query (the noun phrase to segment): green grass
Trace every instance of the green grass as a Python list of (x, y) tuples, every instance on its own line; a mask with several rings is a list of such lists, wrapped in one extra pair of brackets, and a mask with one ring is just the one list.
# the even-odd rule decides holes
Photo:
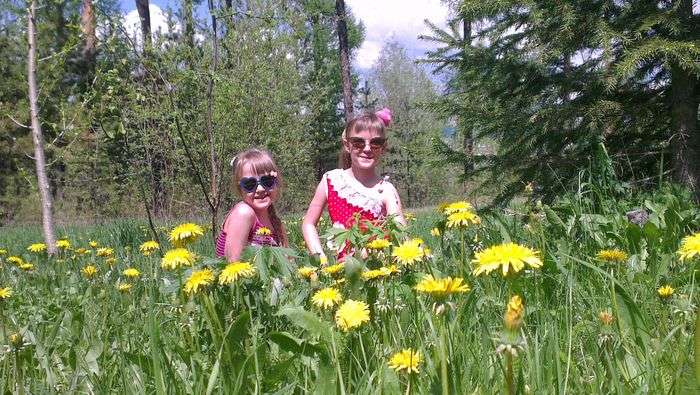
[[(51, 260), (28, 253), (25, 247), (41, 240), (38, 228), (0, 228), (0, 247), (9, 250), (0, 269), (0, 287), (12, 287), (14, 295), (0, 302), (2, 329), (0, 333), (0, 384), (2, 392), (30, 393), (59, 392), (200, 393), (429, 393), (505, 393), (508, 358), (496, 350), (509, 343), (518, 351), (511, 361), (515, 393), (691, 393), (699, 390), (695, 375), (693, 339), (698, 298), (694, 275), (698, 262), (679, 262), (676, 255), (682, 237), (700, 230), (700, 212), (681, 191), (662, 190), (654, 194), (618, 200), (591, 193), (567, 196), (549, 206), (527, 203), (515, 208), (482, 212), (482, 224), (464, 231), (444, 230), (441, 237), (430, 236), (430, 228), (444, 226), (444, 218), (434, 211), (420, 212), (404, 236), (422, 238), (434, 256), (381, 283), (364, 283), (358, 276), (362, 269), (390, 263), (391, 257), (349, 260), (344, 271), (345, 282), (339, 286), (345, 298), (370, 302), (372, 321), (346, 334), (335, 326), (332, 313), (315, 308), (309, 300), (314, 291), (334, 281), (323, 274), (315, 284), (298, 277), (295, 268), (314, 263), (298, 249), (301, 243), (297, 219), (286, 219), (294, 250), (264, 249), (248, 253), (258, 270), (256, 277), (233, 286), (213, 286), (190, 297), (182, 292), (180, 282), (189, 276), (190, 268), (179, 274), (161, 270), (159, 256), (142, 257), (137, 246), (150, 238), (145, 221), (117, 221), (101, 226), (61, 228), (57, 233), (70, 240), (74, 248), (85, 247), (90, 239), (115, 249), (117, 262), (111, 267), (93, 252), (73, 259), (73, 251)], [(471, 273), (474, 252), (509, 240), (539, 250), (544, 266), (505, 280), (496, 273), (475, 278)], [(440, 315), (434, 302), (412, 289), (424, 274), (463, 276), (472, 290), (452, 297)], [(386, 363), (392, 354), (408, 347), (421, 351), (420, 373), (411, 376), (391, 370)], [(524, 323), (518, 334), (504, 330), (503, 317), (508, 298), (517, 292), (525, 301)], [(200, 257), (196, 266), (220, 270), (225, 263), (213, 258), (213, 245), (207, 234), (191, 247)], [(605, 264), (594, 257), (603, 248), (618, 248), (630, 254), (626, 264)], [(120, 274), (127, 267), (137, 267), (143, 274), (128, 293), (119, 293), (115, 284), (128, 281)], [(645, 207), (651, 215), (643, 228), (627, 222), (624, 213), (635, 207)], [(9, 255), (20, 255), (37, 267), (27, 273), (5, 261)], [(655, 290), (668, 283), (676, 290), (671, 299), (662, 301)], [(86, 279), (79, 270), (91, 262), (100, 270), (94, 278)], [(614, 316), (612, 325), (604, 325), (597, 316), (605, 310)], [(273, 292), (272, 278), (281, 278), (285, 286), (281, 292)], [(357, 241), (368, 237), (353, 231), (342, 236)], [(166, 228), (159, 228), (161, 243), (167, 248)], [(21, 334), (21, 344), (11, 344), (10, 335)]]

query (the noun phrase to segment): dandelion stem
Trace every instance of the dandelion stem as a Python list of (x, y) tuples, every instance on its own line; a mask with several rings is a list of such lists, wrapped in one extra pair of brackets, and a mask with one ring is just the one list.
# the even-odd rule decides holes
[(446, 332), (446, 328), (447, 324), (443, 318), (441, 328), (440, 355), (441, 359), (441, 379), (442, 395), (449, 395), (448, 374), (447, 363)]
[(336, 343), (335, 338), (335, 332), (331, 329), (331, 340), (333, 356), (335, 363), (336, 370), (340, 386), (340, 391), (341, 395), (345, 395), (346, 393), (345, 387), (339, 360), (338, 356)]
[(505, 353), (506, 355), (506, 393), (510, 395), (515, 395), (515, 386), (513, 378), (513, 357), (512, 353), (507, 349)]

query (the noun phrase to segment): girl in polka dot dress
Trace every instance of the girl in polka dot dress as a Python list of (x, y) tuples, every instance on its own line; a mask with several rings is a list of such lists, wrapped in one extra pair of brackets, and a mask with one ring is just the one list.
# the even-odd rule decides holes
[[(324, 174), (318, 186), (302, 223), (303, 235), (310, 253), (319, 255), (323, 264), (327, 261), (318, 234), (317, 225), (325, 207), (327, 206), (330, 219), (334, 227), (346, 229), (352, 226), (353, 217), (357, 214), (361, 220), (368, 220), (372, 221), (382, 219), (389, 215), (394, 215), (397, 221), (405, 225), (399, 196), (394, 186), (384, 178), (380, 177), (377, 172), (378, 165), (387, 145), (385, 129), (391, 123), (391, 112), (386, 108), (376, 113), (363, 114), (348, 122), (342, 135), (343, 152), (341, 161), (343, 168), (330, 171)], [(337, 252), (339, 261), (349, 252), (345, 246)]]

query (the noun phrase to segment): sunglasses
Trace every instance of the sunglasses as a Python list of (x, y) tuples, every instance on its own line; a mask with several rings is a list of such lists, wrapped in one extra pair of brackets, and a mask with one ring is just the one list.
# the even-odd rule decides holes
[(376, 137), (369, 140), (364, 139), (359, 137), (351, 137), (346, 139), (347, 143), (348, 141), (354, 150), (364, 150), (364, 149), (368, 143), (371, 150), (376, 151), (380, 150), (385, 147), (387, 139), (380, 137)]
[(239, 182), (239, 186), (244, 192), (249, 193), (256, 191), (258, 185), (262, 186), (265, 190), (270, 191), (276, 187), (277, 183), (277, 177), (270, 175), (264, 175), (258, 178), (254, 177), (246, 177), (242, 178)]

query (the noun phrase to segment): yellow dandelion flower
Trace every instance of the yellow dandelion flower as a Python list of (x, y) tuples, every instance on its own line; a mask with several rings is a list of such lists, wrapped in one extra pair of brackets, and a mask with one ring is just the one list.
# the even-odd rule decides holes
[(623, 251), (616, 249), (609, 249), (607, 250), (602, 250), (597, 253), (596, 256), (597, 259), (608, 262), (615, 262), (619, 263), (626, 262), (628, 258), (628, 254)]
[(602, 324), (607, 325), (607, 326), (611, 325), (614, 320), (614, 317), (610, 312), (606, 311), (603, 311), (599, 312), (598, 317)]
[(695, 234), (687, 236), (682, 239), (681, 245), (677, 253), (681, 261), (689, 260), (695, 257), (700, 255), (700, 232), (695, 233)]
[(404, 213), (404, 217), (407, 222), (410, 222), (415, 220), (416, 218), (415, 214), (409, 212), (405, 212), (407, 213)]
[(63, 250), (66, 250), (70, 249), (71, 245), (70, 241), (66, 239), (56, 240), (56, 247)]
[(26, 271), (30, 271), (34, 269), (34, 265), (31, 263), (22, 262), (19, 266), (20, 269)]
[(45, 243), (34, 243), (27, 247), (27, 250), (33, 253), (41, 253), (46, 251), (47, 247)]
[(119, 283), (117, 287), (118, 291), (122, 293), (125, 293), (130, 291), (132, 287), (132, 284), (126, 283)]
[(258, 228), (256, 232), (256, 235), (263, 236), (268, 236), (272, 234), (272, 231), (268, 228), (263, 226), (263, 227)]
[(219, 276), (219, 285), (225, 285), (230, 284), (237, 281), (241, 278), (249, 278), (255, 275), (256, 269), (250, 263), (246, 262), (232, 262), (227, 265), (222, 271)]
[(344, 263), (338, 263), (338, 264), (327, 266), (321, 269), (322, 273), (332, 276), (337, 274), (343, 270), (344, 268)]
[(507, 243), (499, 245), (493, 246), (477, 253), (472, 261), (475, 266), (473, 274), (477, 276), (484, 273), (488, 274), (493, 271), (500, 268), (504, 277), (511, 274), (520, 272), (525, 266), (525, 264), (533, 268), (538, 268), (542, 266), (542, 262), (538, 256), (538, 252), (530, 248), (513, 243)]
[(161, 268), (167, 269), (174, 270), (184, 266), (192, 266), (192, 265), (196, 259), (195, 255), (186, 249), (184, 248), (176, 248), (166, 252), (161, 261)]
[(116, 258), (112, 257), (105, 259), (105, 263), (111, 267), (115, 265), (117, 261)]
[(449, 214), (446, 225), (449, 228), (455, 228), (453, 227), (461, 228), (465, 228), (471, 225), (476, 225), (481, 223), (480, 217), (474, 213), (470, 211), (459, 211)]
[(89, 250), (81, 247), (81, 248), (76, 249), (75, 252), (78, 255), (85, 255), (89, 253)]
[(132, 278), (136, 278), (140, 276), (140, 272), (138, 269), (134, 268), (126, 268), (122, 273), (125, 277)]
[(398, 265), (388, 265), (390, 266), (385, 266), (380, 268), (380, 270), (384, 271), (387, 275), (390, 275), (395, 274), (400, 272), (400, 269), (396, 266)]
[(312, 303), (319, 308), (324, 309), (329, 309), (340, 303), (342, 300), (342, 296), (338, 290), (332, 287), (328, 287), (318, 291), (313, 295), (312, 299)]
[(432, 236), (436, 237), (440, 237), (441, 235), (440, 229), (436, 227), (434, 228), (432, 228), (430, 232)]
[(375, 269), (373, 270), (367, 270), (362, 273), (361, 276), (363, 280), (367, 281), (385, 277), (389, 274), (385, 271), (380, 269)]
[(159, 242), (152, 240), (143, 243), (139, 246), (139, 250), (143, 256), (149, 256), (160, 248)]
[(87, 278), (91, 278), (96, 274), (98, 270), (97, 269), (94, 265), (87, 265), (81, 269), (81, 273)]
[(22, 345), (24, 340), (21, 334), (19, 333), (14, 333), (9, 336), (10, 345), (11, 344), (14, 348), (18, 348)]
[(88, 241), (90, 242), (88, 243), (90, 247), (94, 249), (98, 247), (99, 245), (100, 244), (96, 241), (90, 240), (92, 241)]
[(316, 275), (316, 268), (311, 266), (306, 266), (299, 268), (297, 271), (297, 273), (300, 277), (308, 279), (312, 279), (313, 278), (311, 277)]
[(671, 297), (674, 293), (675, 290), (669, 285), (665, 285), (657, 289), (657, 291), (659, 296), (663, 299), (667, 299)]
[(337, 309), (335, 316), (335, 320), (338, 327), (345, 332), (358, 327), (370, 320), (369, 306), (364, 301), (347, 300)]
[(419, 365), (421, 362), (421, 356), (420, 352), (417, 352), (410, 348), (404, 349), (400, 352), (394, 354), (390, 359), (388, 363), (389, 367), (397, 372), (404, 371), (407, 373), (419, 373)]
[(111, 257), (113, 254), (114, 256), (114, 251), (112, 248), (108, 248), (104, 247), (106, 248), (98, 248), (96, 251), (96, 255), (99, 257)]
[(367, 248), (371, 250), (382, 250), (391, 246), (391, 242), (387, 240), (382, 238), (378, 238), (371, 241), (366, 245)]
[(468, 285), (463, 283), (463, 278), (457, 278), (447, 277), (439, 279), (435, 279), (432, 275), (427, 275), (416, 285), (415, 289), (419, 292), (427, 294), (436, 299), (443, 299), (455, 293), (463, 293), (469, 291), (470, 289)]
[(185, 223), (175, 227), (170, 233), (169, 239), (173, 246), (178, 247), (182, 247), (197, 240), (201, 236), (205, 233), (199, 225), (192, 223)]
[(393, 247), (392, 255), (396, 260), (399, 263), (403, 265), (411, 265), (421, 260), (424, 256), (424, 252), (419, 243), (418, 244), (415, 239), (402, 243), (401, 245)]
[(444, 214), (449, 215), (458, 212), (469, 211), (473, 211), (473, 206), (469, 203), (465, 201), (459, 201), (450, 203), (441, 208), (441, 210)]
[(8, 253), (9, 252), (5, 249), (0, 249), (0, 256), (7, 255)]
[(187, 280), (184, 286), (184, 291), (188, 294), (196, 293), (205, 287), (211, 285), (214, 281), (214, 274), (210, 269), (194, 270)]
[(13, 264), (17, 266), (22, 266), (20, 265), (24, 264), (24, 260), (20, 257), (16, 256), (11, 256), (7, 258), (7, 262), (11, 264)]
[(12, 296), (13, 292), (11, 287), (3, 287), (5, 288), (0, 288), (0, 299), (8, 299)]
[(507, 329), (513, 331), (517, 331), (520, 327), (522, 323), (523, 318), (524, 306), (521, 297), (518, 295), (513, 295), (510, 299), (507, 305), (506, 311), (504, 317), (504, 324)]

